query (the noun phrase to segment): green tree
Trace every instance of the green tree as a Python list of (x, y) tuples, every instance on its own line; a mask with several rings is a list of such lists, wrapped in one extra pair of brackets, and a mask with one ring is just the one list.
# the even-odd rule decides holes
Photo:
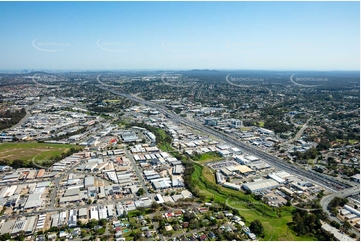
[(352, 228), (351, 224), (347, 221), (344, 221), (343, 226), (342, 224), (342, 228), (345, 230), (343, 231), (347, 231), (346, 232)]
[(95, 231), (97, 233), (95, 234), (101, 235), (105, 233), (105, 228), (100, 228)]
[(338, 223), (339, 222), (334, 221), (331, 221), (330, 225), (338, 229), (342, 226)]
[(141, 196), (144, 195), (145, 192), (143, 188), (139, 188), (139, 189), (136, 193), (137, 196)]
[(153, 212), (154, 212), (158, 210), (160, 206), (160, 204), (158, 204), (158, 203), (154, 201), (153, 203), (152, 201), (151, 208)]
[(84, 223), (82, 221), (78, 220), (77, 221), (77, 226), (82, 227), (84, 226)]
[(252, 221), (249, 228), (250, 228), (251, 231), (257, 235), (262, 236), (264, 232), (264, 228), (262, 224), (259, 219), (258, 221), (257, 219), (253, 221)]
[(105, 219), (100, 219), (98, 223), (100, 226), (106, 226), (107, 220)]
[(98, 221), (94, 219), (92, 219), (87, 223), (86, 227), (90, 229), (95, 228), (93, 227), (98, 225)]

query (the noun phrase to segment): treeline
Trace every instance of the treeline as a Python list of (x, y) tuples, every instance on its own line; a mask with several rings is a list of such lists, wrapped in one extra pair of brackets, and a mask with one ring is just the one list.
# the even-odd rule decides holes
[(286, 124), (282, 122), (278, 121), (275, 121), (275, 119), (267, 119), (264, 124), (264, 128), (272, 130), (276, 133), (282, 133), (290, 131), (293, 129), (293, 125), (291, 124)]
[(323, 230), (321, 227), (322, 225), (320, 220), (323, 219), (322, 220), (326, 219), (326, 218), (322, 211), (313, 211), (313, 213), (309, 213), (306, 211), (300, 210), (296, 210), (293, 215), (293, 219), (291, 223), (291, 227), (297, 234), (298, 235), (304, 235), (315, 236), (318, 240), (323, 241), (335, 241), (336, 239), (332, 234), (328, 232)]
[(336, 208), (336, 207), (340, 206), (342, 207), (348, 203), (348, 199), (346, 198), (336, 197), (332, 199), (328, 206), (328, 207), (332, 208)]
[(326, 125), (325, 125), (320, 126), (326, 130), (324, 131), (326, 132), (322, 133), (322, 140), (335, 141), (338, 139), (353, 140), (359, 140), (360, 138), (360, 129), (358, 128), (349, 128), (349, 126), (345, 124), (343, 128), (345, 129), (343, 131), (339, 130), (336, 132), (331, 132)]
[(3, 118), (5, 119), (3, 120), (1, 120), (0, 123), (0, 130), (6, 129), (11, 127), (16, 124), (20, 122), (20, 120), (26, 115), (26, 111), (23, 107), (21, 110), (12, 112), (10, 110), (0, 113), (0, 119)]
[(298, 158), (298, 159), (303, 160), (313, 159), (317, 158), (317, 157), (319, 154), (318, 150), (315, 148), (311, 148), (306, 151), (304, 152), (299, 152), (297, 151), (292, 154)]
[(346, 119), (355, 118), (359, 117), (359, 114), (357, 112), (353, 112), (351, 113), (334, 113), (330, 115), (330, 118), (336, 120), (341, 120)]

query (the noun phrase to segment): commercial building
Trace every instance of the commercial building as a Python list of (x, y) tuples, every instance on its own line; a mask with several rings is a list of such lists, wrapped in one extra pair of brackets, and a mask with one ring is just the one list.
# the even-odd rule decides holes
[(222, 185), (222, 186), (236, 190), (241, 190), (241, 186), (239, 185), (237, 185), (233, 183), (228, 182), (224, 182)]
[(12, 231), (14, 225), (16, 221), (15, 219), (11, 220), (8, 220), (2, 224), (0, 231), (0, 234), (4, 234), (9, 233), (9, 235)]
[(68, 224), (69, 227), (76, 227), (77, 225), (77, 210), (75, 209), (73, 209), (69, 211)]
[(216, 180), (217, 184), (222, 184), (226, 181), (225, 180), (223, 176), (219, 170), (216, 172)]
[(92, 176), (88, 176), (84, 178), (84, 189), (87, 189), (89, 187), (93, 187), (94, 185), (94, 177)]
[(99, 220), (98, 209), (97, 207), (91, 207), (90, 212), (90, 219), (92, 219)]
[(155, 197), (157, 201), (155, 201), (159, 204), (161, 204), (165, 202), (162, 196), (160, 195), (162, 194), (156, 194), (156, 197)]
[(247, 159), (243, 156), (235, 156), (235, 158), (236, 162), (237, 162), (242, 165), (247, 165), (251, 163), (251, 161)]
[(333, 227), (328, 224), (321, 221), (322, 225), (321, 227), (322, 229), (331, 233), (335, 236), (337, 240), (342, 241), (354, 241), (356, 240), (350, 237), (346, 234), (342, 233), (337, 229)]
[(235, 172), (239, 173), (243, 175), (249, 175), (247, 174), (255, 173), (252, 169), (245, 165), (238, 165), (236, 166), (227, 166), (229, 167), (225, 168), (231, 172)]
[(261, 180), (247, 183), (243, 184), (242, 188), (245, 190), (247, 190), (253, 193), (269, 189), (272, 189), (278, 187), (280, 184), (274, 180), (270, 179), (264, 179), (266, 180)]
[(268, 178), (270, 178), (281, 184), (285, 183), (285, 180), (275, 174), (270, 174), (269, 173)]
[(30, 209), (34, 208), (41, 207), (43, 203), (43, 200), (41, 198), (42, 193), (32, 193), (34, 194), (30, 194), (26, 203), (24, 207), (24, 209)]
[(125, 212), (126, 215), (127, 213), (127, 212), (124, 208), (122, 204), (118, 203), (117, 205), (116, 203), (116, 212), (117, 216), (119, 216), (123, 217)]
[(356, 215), (356, 216), (360, 217), (360, 211), (357, 210), (353, 208), (348, 205), (344, 205), (344, 207), (343, 208), (351, 213)]
[(161, 179), (156, 179), (152, 180), (152, 184), (154, 188), (154, 189), (159, 190), (161, 190), (171, 188), (171, 183), (172, 183), (170, 179), (171, 178), (159, 178)]
[(70, 196), (79, 195), (80, 193), (80, 189), (78, 188), (74, 188), (70, 189), (68, 188), (65, 192), (63, 196), (66, 197)]
[(274, 131), (263, 128), (259, 128), (258, 131), (260, 134), (270, 135), (274, 135)]
[(99, 219), (107, 219), (107, 210), (105, 206), (98, 206)]
[(109, 204), (111, 205), (107, 205), (107, 217), (111, 219), (112, 218), (114, 217), (114, 212), (113, 214), (114, 206), (113, 204)]
[(24, 231), (24, 230), (26, 223), (26, 219), (24, 219), (16, 221), (13, 227), (11, 234), (13, 236), (15, 236), (21, 232), (19, 231)]
[(79, 218), (83, 219), (86, 219), (88, 215), (88, 209), (86, 208), (80, 208), (79, 211), (79, 216), (78, 214)]
[(135, 132), (131, 131), (125, 131), (120, 135), (123, 142), (127, 143), (131, 142), (135, 142), (139, 139), (136, 134)]
[(82, 200), (79, 194), (77, 195), (62, 197), (59, 199), (59, 203), (64, 204), (64, 203), (73, 202), (80, 202)]
[(51, 222), (52, 220), (51, 225), (51, 227), (57, 227), (58, 225), (59, 218), (59, 214), (53, 214), (51, 217)]
[(33, 217), (29, 217), (27, 220), (24, 230), (26, 235), (29, 235), (33, 234), (35, 228), (36, 216), (31, 216)]
[(173, 175), (181, 175), (179, 174), (183, 173), (184, 167), (181, 165), (177, 165), (173, 167), (172, 172)]

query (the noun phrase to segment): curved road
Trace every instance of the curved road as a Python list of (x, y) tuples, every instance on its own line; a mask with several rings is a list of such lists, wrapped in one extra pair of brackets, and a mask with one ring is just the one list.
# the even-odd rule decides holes
[[(360, 192), (360, 188), (359, 185), (354, 187), (353, 188), (342, 191), (326, 196), (321, 199), (320, 203), (324, 212), (327, 214), (330, 219), (339, 223), (342, 224), (343, 222), (336, 217), (331, 215), (330, 211), (328, 210), (328, 206), (332, 199), (336, 197), (347, 197), (352, 195), (357, 194)], [(359, 234), (360, 232), (356, 229), (353, 226), (352, 228), (352, 232)]]

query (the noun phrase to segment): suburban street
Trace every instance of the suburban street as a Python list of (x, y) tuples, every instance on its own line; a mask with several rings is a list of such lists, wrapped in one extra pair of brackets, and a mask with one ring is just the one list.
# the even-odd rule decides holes
[(145, 192), (146, 196), (149, 196), (150, 195), (148, 191), (148, 189), (145, 183), (143, 176), (139, 170), (139, 169), (135, 161), (134, 160), (132, 155), (131, 155), (129, 150), (126, 150), (126, 154), (127, 158), (131, 161), (133, 168), (136, 173), (136, 175), (137, 175), (142, 186)]

